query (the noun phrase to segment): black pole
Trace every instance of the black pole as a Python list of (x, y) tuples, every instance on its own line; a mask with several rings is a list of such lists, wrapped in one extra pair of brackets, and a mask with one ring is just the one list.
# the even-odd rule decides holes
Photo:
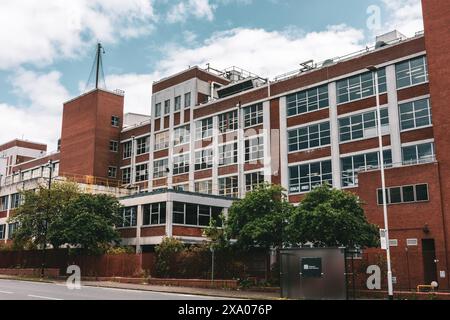
[[(48, 226), (47, 225), (47, 221), (44, 221), (44, 233), (42, 259), (41, 274), (41, 278), (45, 277), (46, 258), (46, 254), (47, 234), (47, 230)], [(48, 195), (47, 216), (48, 218), (50, 211), (50, 205), (52, 174), (52, 161), (50, 160), (48, 166), (49, 164), (49, 172), (48, 191)]]
[(98, 43), (97, 54), (96, 63), (97, 61), (96, 70), (96, 84), (95, 88), (98, 89), (99, 79), (100, 60), (101, 56), (101, 45), (102, 44)]

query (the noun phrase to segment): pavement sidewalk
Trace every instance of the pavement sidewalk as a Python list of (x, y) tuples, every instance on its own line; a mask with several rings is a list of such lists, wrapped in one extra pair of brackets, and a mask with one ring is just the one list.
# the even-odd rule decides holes
[[(231, 299), (254, 300), (280, 300), (280, 297), (274, 292), (260, 292), (241, 290), (212, 289), (184, 287), (164, 286), (123, 283), (108, 281), (82, 281), (82, 286), (101, 287), (117, 289), (138, 290), (143, 291), (162, 292), (167, 293), (184, 294), (205, 296), (220, 297)], [(15, 280), (36, 282), (55, 283), (60, 284), (65, 282), (61, 280), (41, 279), (37, 278), (21, 277), (0, 275), (0, 279), (11, 280)]]
[(133, 284), (112, 282), (86, 281), (82, 281), (82, 285), (87, 286), (100, 287), (104, 287), (122, 289), (137, 290), (158, 292), (173, 293), (217, 297), (221, 297), (235, 299), (265, 300), (279, 300), (280, 298), (277, 293), (271, 292), (257, 292), (241, 290), (235, 290), (195, 288), (184, 287), (162, 286), (139, 284)]

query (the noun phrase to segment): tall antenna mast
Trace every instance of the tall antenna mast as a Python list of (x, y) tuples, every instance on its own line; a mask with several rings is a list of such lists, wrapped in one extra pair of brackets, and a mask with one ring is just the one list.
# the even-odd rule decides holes
[[(92, 66), (90, 75), (88, 80), (86, 84), (86, 90), (88, 90), (88, 88), (92, 88), (92, 86), (95, 86), (95, 89), (99, 89), (101, 84), (106, 90), (106, 86), (103, 68), (102, 54), (105, 54), (105, 51), (101, 43), (98, 43), (96, 52), (94, 62)], [(95, 76), (94, 73), (94, 69), (95, 71)], [(94, 79), (94, 75), (95, 77), (95, 82)]]
[(99, 77), (100, 66), (101, 52), (102, 47), (101, 43), (98, 43), (97, 48), (97, 52), (96, 63), (97, 61), (96, 70), (96, 83), (95, 88), (98, 89)]

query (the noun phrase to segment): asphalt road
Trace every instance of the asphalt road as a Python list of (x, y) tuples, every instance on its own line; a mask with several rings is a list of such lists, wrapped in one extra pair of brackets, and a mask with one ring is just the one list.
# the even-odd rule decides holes
[(61, 284), (6, 280), (0, 280), (0, 300), (221, 300), (221, 298), (210, 297), (181, 294), (144, 291), (120, 289), (91, 287), (83, 286), (78, 290), (69, 290), (65, 284)]

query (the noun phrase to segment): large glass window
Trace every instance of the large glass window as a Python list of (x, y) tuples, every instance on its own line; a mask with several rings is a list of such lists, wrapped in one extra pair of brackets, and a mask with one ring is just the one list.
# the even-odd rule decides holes
[(396, 64), (396, 71), (397, 87), (398, 89), (418, 84), (428, 82), (428, 71), (427, 58), (424, 56), (416, 58)]
[(164, 103), (164, 114), (166, 115), (170, 113), (171, 106), (171, 102), (170, 100), (166, 100)]
[(109, 143), (109, 150), (112, 152), (118, 152), (119, 146), (119, 145), (118, 141), (114, 141), (112, 139)]
[(133, 142), (129, 141), (123, 144), (123, 159), (126, 159), (131, 158), (132, 154), (132, 143)]
[(265, 179), (264, 178), (264, 173), (262, 172), (253, 172), (255, 173), (251, 173), (245, 174), (246, 191), (248, 192), (253, 190), (253, 189), (259, 185), (264, 183)]
[(184, 96), (184, 106), (185, 108), (189, 108), (191, 105), (191, 93), (189, 92), (190, 93), (186, 93)]
[(181, 96), (177, 96), (176, 98), (175, 96), (175, 100), (174, 111), (179, 111), (181, 108)]
[(154, 169), (153, 176), (155, 178), (162, 178), (167, 176), (168, 172), (168, 159), (162, 159), (158, 160), (155, 160), (154, 162), (154, 166), (153, 171)]
[(432, 121), (430, 103), (430, 99), (424, 99), (402, 104), (399, 105), (401, 128), (403, 130), (418, 128), (431, 125)]
[(166, 203), (164, 202), (160, 202), (162, 203), (158, 203), (148, 204), (143, 206), (143, 224), (144, 226), (155, 225), (162, 225), (166, 223)]
[(330, 122), (324, 122), (324, 123), (312, 125), (288, 131), (288, 137), (289, 151), (291, 152), (309, 149), (324, 146), (330, 145), (331, 142), (330, 137)]
[(329, 86), (325, 85), (323, 86), (304, 91), (293, 94), (287, 96), (287, 102), (288, 116), (292, 116), (314, 111), (325, 108), (329, 107), (328, 87)]
[(155, 136), (155, 151), (166, 149), (169, 147), (169, 143), (170, 135), (169, 131), (164, 131), (166, 132), (158, 133)]
[(233, 176), (231, 177), (219, 178), (218, 183), (219, 181), (219, 194), (223, 196), (236, 197), (238, 197), (239, 193), (238, 184), (238, 176)]
[[(339, 119), (339, 123), (340, 141), (343, 142), (350, 141), (358, 139), (363, 139), (375, 137), (377, 136), (377, 110), (372, 111), (343, 118)], [(382, 126), (381, 130), (383, 134), (388, 133), (389, 131), (389, 117), (388, 110), (388, 108), (381, 109), (381, 122)]]
[(219, 129), (221, 133), (224, 133), (228, 131), (233, 131), (238, 129), (238, 111), (237, 110), (229, 112), (219, 115)]
[[(352, 101), (357, 100), (375, 95), (375, 89), (374, 72), (367, 72), (362, 74), (351, 77), (337, 82), (338, 104), (346, 103)], [(386, 73), (384, 68), (378, 71), (379, 93), (383, 93), (387, 91)]]
[(140, 155), (148, 153), (149, 151), (150, 138), (149, 136), (147, 137), (143, 137), (136, 140), (137, 146), (137, 155)]
[(157, 103), (155, 106), (155, 118), (161, 117), (161, 103)]
[(13, 238), (13, 237), (19, 225), (17, 222), (16, 223), (12, 223), (8, 224), (8, 240), (14, 239)]
[(7, 211), (8, 209), (8, 200), (9, 196), (7, 195), (5, 196), (0, 197), (0, 211)]
[(148, 164), (141, 164), (136, 166), (136, 182), (140, 182), (147, 181), (148, 179)]
[[(358, 185), (358, 173), (370, 170), (378, 169), (380, 161), (379, 156), (379, 152), (375, 152), (347, 157), (341, 159), (341, 169), (342, 185), (343, 187), (356, 186)], [(392, 166), (392, 154), (391, 150), (387, 150), (383, 152), (385, 166)]]
[(402, 148), (403, 158), (403, 165), (411, 165), (431, 162), (435, 161), (434, 143), (425, 143), (423, 144), (415, 145)]
[(289, 167), (289, 193), (302, 193), (311, 191), (314, 187), (326, 183), (332, 185), (332, 169), (331, 160), (325, 161), (300, 165)]
[(190, 141), (190, 126), (188, 125), (186, 126), (180, 127), (175, 129), (173, 135), (174, 146), (176, 146), (189, 143)]
[(189, 172), (189, 155), (187, 152), (186, 154), (178, 155), (174, 156), (173, 161), (173, 174), (175, 175), (187, 173)]
[[(396, 187), (391, 187), (386, 189), (386, 194), (387, 204), (396, 204), (407, 203), (422, 202), (429, 201), (428, 184), (419, 184), (417, 185), (406, 186)], [(378, 206), (383, 204), (383, 196), (382, 189), (377, 189)]]
[(200, 181), (195, 183), (195, 192), (197, 193), (208, 194), (212, 194), (212, 180), (208, 180), (204, 181)]
[(235, 142), (233, 143), (227, 144), (220, 146), (219, 147), (219, 166), (224, 166), (228, 165), (235, 164), (238, 162), (238, 144), (239, 143)]
[(173, 219), (173, 224), (180, 224), (194, 226), (206, 227), (210, 225), (211, 218), (218, 220), (219, 216), (223, 209), (221, 208), (203, 205), (194, 204), (188, 203), (174, 202)]
[(264, 123), (263, 122), (263, 103), (259, 103), (248, 107), (243, 108), (244, 117), (244, 125), (246, 128), (249, 127)]
[(195, 170), (197, 171), (212, 168), (213, 164), (213, 150), (214, 149), (211, 148), (202, 150), (195, 152)]
[(18, 193), (16, 193), (11, 195), (11, 209), (15, 209), (19, 207), (21, 203), (21, 195)]
[(125, 184), (130, 184), (131, 182), (131, 168), (124, 168), (126, 169), (122, 169), (122, 183)]
[(121, 227), (133, 227), (137, 226), (137, 207), (135, 206), (131, 207), (127, 207), (122, 209), (122, 223)]
[(196, 140), (201, 140), (207, 138), (212, 137), (213, 133), (213, 118), (210, 118), (206, 119), (200, 120), (196, 122)]
[(4, 240), (5, 238), (5, 234), (6, 226), (5, 224), (1, 224), (0, 227), (0, 240)]
[(264, 138), (265, 137), (261, 136), (259, 137), (251, 138), (247, 140), (245, 140), (245, 161), (246, 163), (255, 162), (264, 158)]

